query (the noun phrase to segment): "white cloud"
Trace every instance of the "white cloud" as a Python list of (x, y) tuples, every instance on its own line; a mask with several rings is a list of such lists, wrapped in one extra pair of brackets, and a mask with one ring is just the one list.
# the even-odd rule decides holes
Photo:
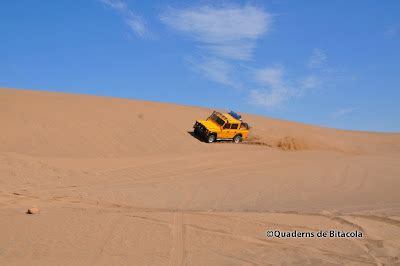
[(218, 56), (231, 59), (245, 60), (251, 58), (255, 47), (255, 41), (266, 32), (270, 24), (271, 16), (261, 9), (253, 6), (235, 7), (213, 7), (205, 6), (205, 7), (185, 9), (171, 9), (161, 16), (162, 22), (174, 29), (189, 35), (201, 44), (212, 53)]
[[(286, 78), (284, 66), (280, 65), (258, 69), (250, 70), (251, 79), (243, 80), (241, 84), (233, 79), (241, 75), (240, 70), (246, 67), (247, 61), (253, 58), (257, 42), (270, 29), (272, 21), (272, 15), (260, 8), (250, 5), (243, 6), (205, 7), (181, 9), (170, 9), (161, 15), (160, 19), (164, 24), (188, 37), (195, 42), (196, 47), (200, 48), (197, 59), (190, 60), (194, 70), (209, 79), (229, 87), (240, 88), (258, 84), (256, 88), (249, 91), (249, 102), (260, 107), (271, 109), (279, 107), (292, 98), (303, 96), (308, 91), (322, 85), (322, 79), (315, 73), (294, 79)], [(326, 64), (328, 56), (320, 49), (314, 49), (307, 66), (314, 71), (323, 72), (328, 71)]]
[(320, 49), (314, 49), (310, 59), (308, 63), (308, 67), (314, 69), (319, 69), (324, 68), (326, 67), (327, 57), (325, 53), (325, 52)]
[(248, 43), (244, 42), (240, 43), (241, 42), (237, 42), (237, 43), (218, 45), (217, 44), (203, 45), (201, 47), (208, 51), (211, 54), (217, 57), (232, 59), (237, 60), (247, 60), (251, 58), (256, 44), (252, 43), (248, 42)]
[(283, 75), (283, 67), (279, 65), (280, 66), (271, 67), (263, 68), (265, 69), (256, 70), (255, 75), (255, 80), (261, 84), (265, 84), (272, 87), (280, 87), (284, 86)]
[(255, 71), (255, 81), (263, 88), (250, 91), (249, 101), (253, 104), (259, 106), (271, 109), (279, 107), (286, 101), (291, 97), (296, 94), (295, 88), (294, 90), (289, 81), (285, 80), (284, 75), (284, 70), (283, 66), (278, 65), (280, 66), (268, 67), (261, 69)]
[(119, 0), (99, 0), (103, 3), (113, 8), (122, 12), (123, 12), (127, 9), (128, 9), (127, 5), (123, 2)]
[(394, 26), (387, 28), (384, 33), (385, 36), (389, 38), (393, 38), (397, 37), (400, 33), (400, 31), (398, 27)]
[(348, 115), (358, 110), (358, 108), (350, 107), (348, 108), (343, 108), (336, 111), (332, 113), (331, 114), (330, 116), (335, 119), (341, 117), (346, 116), (344, 115)]
[(252, 104), (269, 109), (272, 109), (280, 107), (291, 98), (300, 97), (304, 95), (308, 90), (316, 88), (321, 85), (321, 80), (316, 76), (311, 75), (303, 78), (292, 80), (285, 77), (285, 69), (281, 64), (276, 66), (255, 70), (254, 78), (260, 87), (259, 89), (252, 90), (250, 91), (249, 100)]
[(303, 90), (313, 89), (319, 87), (322, 83), (322, 79), (315, 75), (309, 75), (311, 76), (307, 76), (301, 79), (300, 79), (299, 83), (299, 87)]
[(232, 76), (233, 69), (231, 64), (229, 64), (224, 61), (217, 58), (206, 57), (201, 60), (188, 60), (192, 65), (194, 70), (202, 75), (208, 79), (222, 84), (231, 87), (235, 88), (239, 88), (240, 86), (238, 82), (234, 82)]
[[(294, 79), (292, 79), (285, 77), (285, 71), (282, 65), (272, 67), (268, 67), (261, 69), (255, 70), (254, 79), (260, 86), (260, 88), (250, 92), (249, 101), (253, 104), (269, 109), (280, 107), (286, 102), (292, 98), (301, 97), (311, 90), (319, 87), (323, 84), (323, 80), (321, 77), (321, 73), (312, 73), (308, 75)], [(314, 49), (308, 64), (309, 68), (313, 69), (313, 71), (328, 73), (330, 71), (327, 67), (327, 56), (321, 49)]]
[(138, 36), (143, 37), (150, 34), (150, 33), (145, 24), (145, 23), (141, 17), (131, 10), (125, 2), (121, 0), (100, 0), (102, 3), (118, 11), (123, 18), (125, 22), (130, 28), (133, 32), (137, 34)]
[(131, 29), (138, 35), (142, 37), (149, 33), (147, 28), (141, 18), (137, 16), (130, 16), (130, 17), (125, 19), (126, 22)]
[(200, 50), (200, 60), (195, 61), (194, 68), (208, 78), (226, 86), (234, 87), (238, 87), (237, 83), (232, 80), (232, 74), (235, 70), (234, 62), (250, 60), (253, 56), (257, 41), (264, 33), (268, 31), (271, 21), (271, 15), (260, 8), (249, 5), (244, 6), (232, 6), (216, 7), (206, 6), (197, 8), (179, 9), (170, 9), (161, 15), (161, 21), (169, 27), (186, 35), (196, 42)]
[(284, 90), (277, 90), (271, 89), (273, 90), (252, 90), (250, 91), (249, 100), (252, 104), (262, 107), (268, 108), (271, 109), (276, 108), (281, 106), (284, 101), (286, 101), (288, 96), (286, 91)]

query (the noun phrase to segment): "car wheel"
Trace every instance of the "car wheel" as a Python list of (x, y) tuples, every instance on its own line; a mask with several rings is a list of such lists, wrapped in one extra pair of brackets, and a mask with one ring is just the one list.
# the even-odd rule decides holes
[(236, 135), (233, 139), (234, 143), (240, 143), (242, 140), (242, 136), (238, 135)]
[(207, 142), (210, 143), (214, 142), (216, 140), (216, 136), (214, 134), (210, 134), (207, 138)]

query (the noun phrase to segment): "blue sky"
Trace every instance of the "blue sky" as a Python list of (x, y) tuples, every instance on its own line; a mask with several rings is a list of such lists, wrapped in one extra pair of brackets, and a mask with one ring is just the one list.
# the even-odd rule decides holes
[(169, 102), (252, 113), (324, 126), (355, 130), (400, 131), (400, 1), (344, 1), (291, 1), (287, 0), (253, 1), (166, 1), (96, 0), (73, 1), (65, 0), (5, 0), (0, 5), (0, 87), (9, 87), (101, 95)]

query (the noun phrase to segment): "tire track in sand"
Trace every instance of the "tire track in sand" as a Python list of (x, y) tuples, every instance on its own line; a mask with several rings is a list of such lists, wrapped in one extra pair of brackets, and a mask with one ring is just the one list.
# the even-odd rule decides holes
[(183, 265), (184, 261), (184, 244), (183, 223), (183, 213), (181, 212), (176, 212), (174, 215), (174, 219), (172, 227), (172, 242), (173, 240), (172, 247), (170, 253), (169, 266), (175, 265)]

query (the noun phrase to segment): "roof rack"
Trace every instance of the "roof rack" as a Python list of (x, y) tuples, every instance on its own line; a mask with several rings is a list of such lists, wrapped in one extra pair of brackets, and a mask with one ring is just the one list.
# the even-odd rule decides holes
[(229, 114), (230, 115), (236, 119), (239, 120), (241, 120), (241, 115), (240, 115), (233, 111), (230, 111)]

